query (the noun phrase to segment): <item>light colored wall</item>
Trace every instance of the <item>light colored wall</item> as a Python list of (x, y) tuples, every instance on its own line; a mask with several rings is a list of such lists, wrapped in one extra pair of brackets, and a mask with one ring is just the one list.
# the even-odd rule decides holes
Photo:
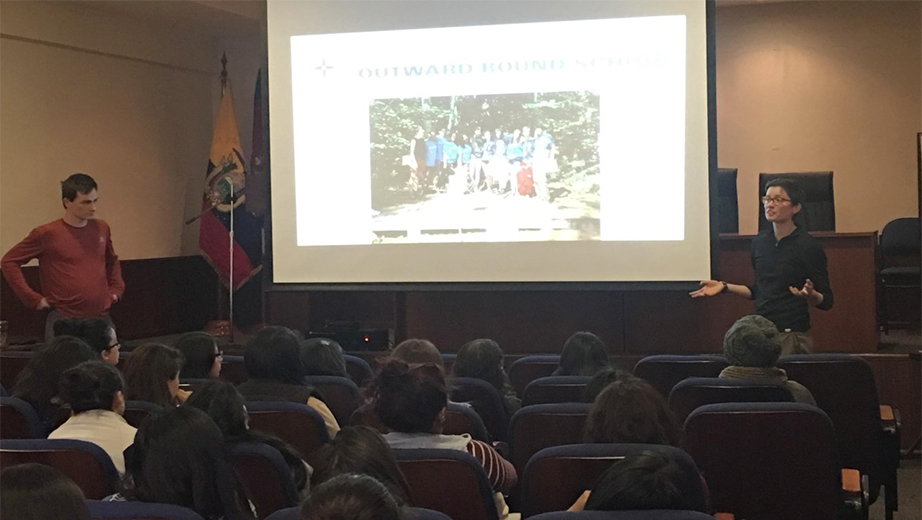
[(917, 215), (916, 133), (922, 131), (922, 2), (841, 1), (837, 2), (797, 2), (719, 7), (716, 15), (718, 147), (719, 166), (739, 168), (740, 233), (755, 233), (758, 225), (758, 173), (766, 172), (833, 170), (838, 232), (879, 231), (890, 219)]

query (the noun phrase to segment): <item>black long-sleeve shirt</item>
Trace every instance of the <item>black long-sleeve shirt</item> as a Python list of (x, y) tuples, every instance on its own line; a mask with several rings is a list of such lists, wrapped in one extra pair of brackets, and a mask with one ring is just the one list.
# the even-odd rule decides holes
[(755, 277), (755, 283), (749, 287), (755, 301), (756, 313), (775, 323), (779, 331), (807, 332), (810, 328), (809, 305), (807, 301), (791, 293), (789, 287), (802, 289), (807, 278), (813, 282), (815, 290), (823, 295), (823, 301), (817, 308), (828, 311), (833, 305), (833, 295), (828, 276), (826, 255), (818, 240), (799, 228), (795, 228), (794, 232), (777, 242), (771, 229), (762, 232), (753, 240), (751, 254)]

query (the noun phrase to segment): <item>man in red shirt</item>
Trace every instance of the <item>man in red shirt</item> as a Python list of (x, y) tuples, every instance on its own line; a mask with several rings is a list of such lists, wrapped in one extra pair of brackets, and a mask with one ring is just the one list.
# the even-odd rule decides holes
[[(92, 318), (101, 317), (109, 321), (108, 313), (110, 306), (121, 298), (125, 287), (121, 275), (119, 262), (113, 248), (109, 226), (103, 221), (94, 218), (98, 199), (96, 182), (88, 175), (75, 173), (62, 182), (62, 200), (65, 211), (62, 218), (36, 228), (22, 241), (9, 250), (2, 258), (2, 272), (11, 288), (28, 308), (39, 310), (50, 309), (46, 322), (46, 341), (52, 339), (54, 322), (62, 318)], [(26, 283), (21, 266), (38, 258), (41, 293), (35, 291)]]

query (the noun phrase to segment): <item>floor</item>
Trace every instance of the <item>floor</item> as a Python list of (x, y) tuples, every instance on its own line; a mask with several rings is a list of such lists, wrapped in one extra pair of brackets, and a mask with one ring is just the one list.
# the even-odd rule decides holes
[[(894, 514), (894, 520), (922, 520), (922, 458), (917, 457), (902, 460), (902, 466), (898, 471), (899, 510)], [(870, 507), (870, 520), (885, 520), (883, 497)]]

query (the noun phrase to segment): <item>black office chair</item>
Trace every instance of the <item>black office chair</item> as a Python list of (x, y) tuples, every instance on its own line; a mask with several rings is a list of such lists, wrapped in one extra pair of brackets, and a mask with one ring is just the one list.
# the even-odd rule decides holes
[(922, 268), (920, 268), (920, 257), (922, 257), (922, 228), (919, 217), (894, 219), (885, 226), (880, 235), (881, 268), (880, 275), (880, 282), (883, 288), (881, 302), (881, 323), (887, 333), (891, 327), (898, 328), (918, 329), (920, 325), (920, 291), (922, 287)]
[(759, 177), (759, 230), (765, 230), (771, 227), (764, 215), (764, 208), (760, 198), (765, 195), (765, 186), (769, 181), (781, 178), (788, 178), (799, 183), (805, 191), (805, 197), (800, 214), (800, 220), (808, 231), (835, 231), (835, 209), (833, 187), (833, 171), (822, 171), (820, 172), (777, 173), (761, 173)]
[(735, 168), (718, 168), (717, 179), (719, 230), (720, 233), (739, 233), (739, 212), (737, 182), (738, 170)]

